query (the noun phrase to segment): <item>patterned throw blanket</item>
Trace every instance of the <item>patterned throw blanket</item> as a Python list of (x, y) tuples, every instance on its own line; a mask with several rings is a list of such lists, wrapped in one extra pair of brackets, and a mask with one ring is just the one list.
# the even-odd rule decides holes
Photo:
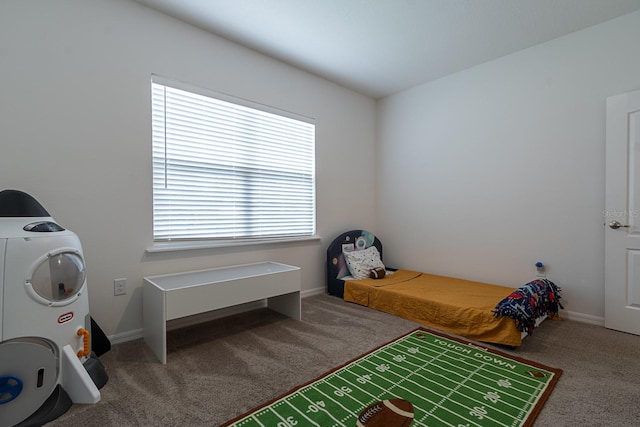
[(496, 317), (506, 316), (514, 319), (519, 330), (527, 333), (532, 334), (535, 327), (536, 318), (547, 315), (552, 318), (557, 315), (559, 308), (563, 308), (559, 301), (560, 297), (560, 290), (554, 283), (547, 279), (539, 279), (528, 283), (517, 289), (511, 294), (500, 302), (495, 308), (493, 312)]

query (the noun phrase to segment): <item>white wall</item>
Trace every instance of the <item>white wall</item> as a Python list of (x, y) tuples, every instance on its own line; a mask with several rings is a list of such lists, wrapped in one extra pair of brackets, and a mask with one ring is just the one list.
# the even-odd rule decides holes
[(547, 265), (550, 278), (563, 288), (565, 307), (574, 317), (597, 322), (604, 316), (604, 219), (605, 98), (609, 96), (640, 88), (640, 16), (637, 12), (429, 83), (379, 101), (377, 151), (377, 230), (385, 245), (386, 262), (402, 267), (518, 287), (535, 276), (535, 261), (541, 260)]
[[(214, 36), (128, 0), (79, 0), (35, 1), (7, 0), (0, 2), (0, 189), (13, 188), (23, 190), (37, 198), (59, 223), (77, 233), (83, 244), (87, 266), (91, 313), (108, 335), (138, 334), (141, 327), (141, 289), (143, 276), (267, 260), (302, 266), (302, 290), (322, 289), (325, 285), (324, 264), (326, 247), (334, 236), (350, 228), (374, 226), (374, 168), (351, 175), (350, 185), (344, 185), (344, 173), (359, 162), (374, 163), (375, 101)], [(236, 248), (147, 255), (144, 250), (152, 245), (150, 77), (153, 73), (316, 118), (317, 213), (318, 233), (324, 239), (318, 243)], [(127, 277), (130, 291), (126, 296), (113, 297), (113, 279)]]

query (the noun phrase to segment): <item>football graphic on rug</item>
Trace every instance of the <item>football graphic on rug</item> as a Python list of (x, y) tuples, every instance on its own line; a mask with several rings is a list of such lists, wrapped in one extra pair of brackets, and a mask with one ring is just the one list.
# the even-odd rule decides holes
[(408, 401), (403, 399), (395, 398), (376, 402), (366, 407), (360, 414), (357, 420), (356, 427), (409, 427), (413, 421), (414, 414), (413, 405)]

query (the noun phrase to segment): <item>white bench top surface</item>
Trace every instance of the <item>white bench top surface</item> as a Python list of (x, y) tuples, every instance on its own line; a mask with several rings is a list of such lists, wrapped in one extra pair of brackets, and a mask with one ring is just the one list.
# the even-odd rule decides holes
[(207, 285), (263, 275), (299, 270), (299, 267), (272, 262), (262, 262), (258, 263), (232, 266), (212, 269), (145, 277), (146, 281), (165, 291), (169, 291), (189, 287)]

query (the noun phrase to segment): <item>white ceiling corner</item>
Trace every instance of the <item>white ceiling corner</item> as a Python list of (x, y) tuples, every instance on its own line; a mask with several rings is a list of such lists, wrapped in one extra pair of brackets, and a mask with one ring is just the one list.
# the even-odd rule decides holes
[(562, 36), (640, 9), (640, 0), (135, 0), (143, 4), (242, 45), (375, 98), (379, 98)]

